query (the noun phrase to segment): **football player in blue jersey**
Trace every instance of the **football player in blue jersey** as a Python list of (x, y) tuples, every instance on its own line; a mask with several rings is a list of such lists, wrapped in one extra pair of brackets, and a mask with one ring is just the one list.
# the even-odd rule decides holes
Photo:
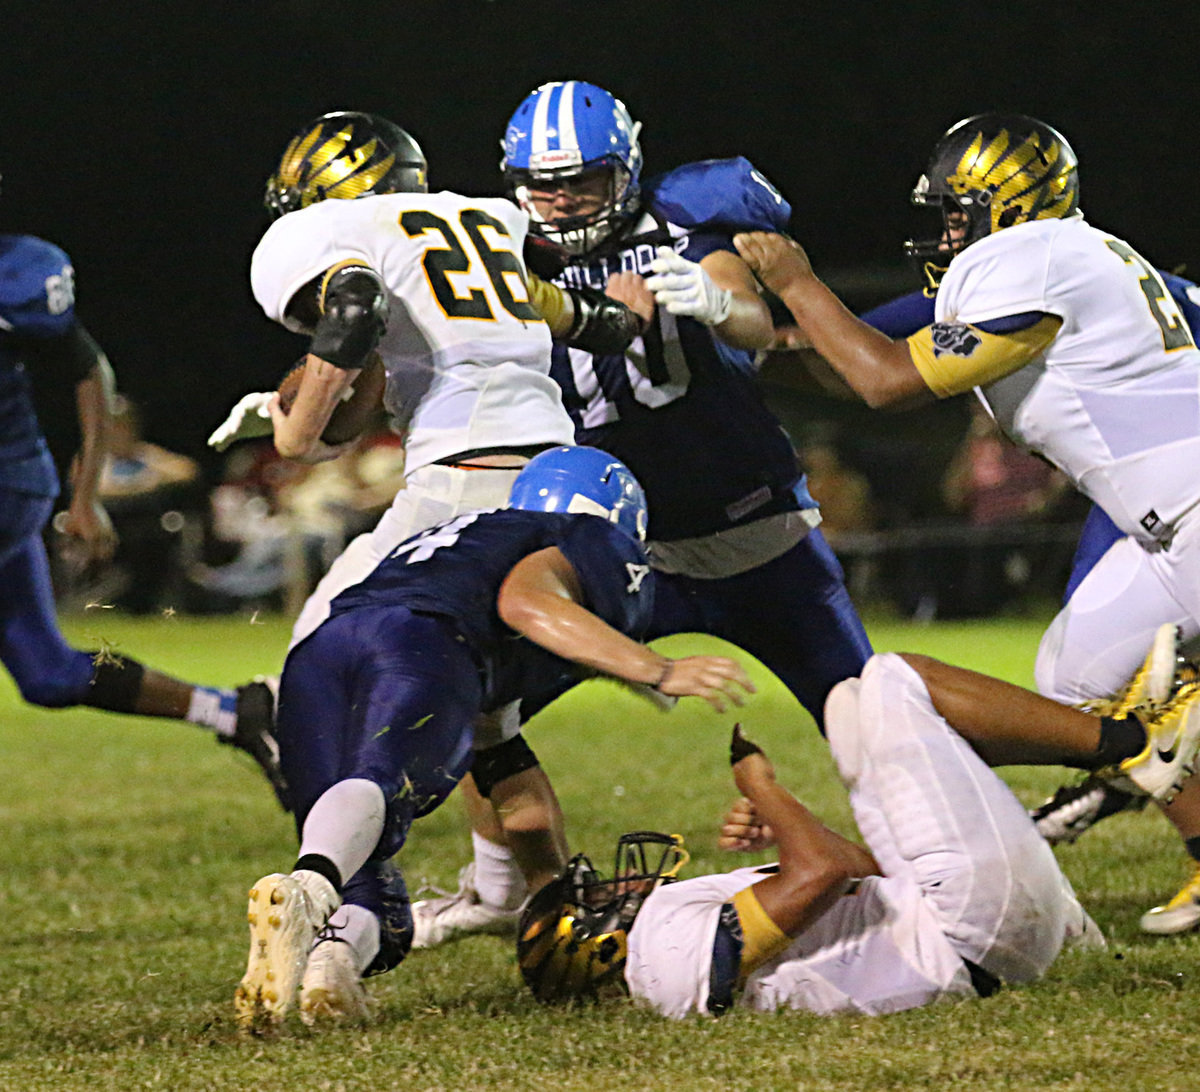
[[(757, 657), (783, 681), (820, 725), (825, 695), (839, 680), (856, 675), (872, 651), (834, 556), (817, 527), (820, 518), (790, 440), (763, 402), (755, 383), (756, 352), (773, 343), (772, 317), (749, 270), (731, 245), (734, 232), (749, 229), (782, 230), (791, 208), (767, 179), (744, 158), (695, 162), (643, 181), (639, 126), (613, 94), (593, 84), (569, 80), (540, 86), (515, 109), (504, 135), (502, 169), (509, 194), (531, 216), (531, 230), (562, 248), (564, 267), (555, 282), (606, 290), (642, 314), (649, 326), (624, 354), (598, 354), (555, 344), (551, 370), (575, 425), (575, 441), (609, 450), (629, 466), (647, 490), (651, 563), (661, 578), (648, 637), (699, 631), (726, 639)], [(417, 904), (417, 945), (431, 945), (503, 920), (513, 929), (523, 885), (508, 864), (496, 827), (485, 828), (486, 813), (474, 808), (476, 866), (455, 895)]]
[(249, 893), (250, 950), (247, 970), (234, 998), (239, 1023), (248, 1030), (278, 1023), (290, 1008), (299, 985), (301, 1016), (307, 1023), (366, 1015), (361, 976), (386, 970), (403, 960), (412, 938), (412, 922), (402, 878), (387, 862), (401, 846), (413, 821), (437, 808), (473, 764), (480, 790), (494, 799), (537, 761), (519, 733), (476, 757), (473, 748), (476, 717), (529, 694), (560, 688), (562, 677), (599, 672), (675, 697), (700, 696), (720, 711), (753, 687), (738, 663), (725, 657), (665, 658), (637, 641), (651, 620), (655, 592), (642, 541), (646, 525), (646, 500), (634, 476), (617, 460), (598, 449), (562, 447), (534, 456), (513, 483), (509, 509), (465, 513), (408, 539), (390, 553), (365, 580), (334, 597), (329, 618), (288, 653), (280, 688), (279, 737), (300, 836), (299, 854), (291, 873), (264, 876)]
[(31, 378), (74, 387), (82, 442), (74, 464), (70, 502), (61, 528), (74, 541), (80, 563), (110, 559), (117, 539), (96, 491), (104, 456), (113, 375), (103, 352), (75, 317), (73, 270), (68, 256), (59, 248), (34, 236), (0, 234), (0, 589), (0, 657), (27, 702), (54, 709), (82, 705), (120, 713), (185, 719), (214, 731), (218, 740), (239, 747), (255, 758), (286, 808), (285, 791), (272, 732), (273, 695), (264, 683), (251, 683), (236, 690), (196, 686), (154, 671), (129, 657), (70, 648), (58, 628), (47, 554), (42, 535), (59, 491), (58, 475), (34, 408)]

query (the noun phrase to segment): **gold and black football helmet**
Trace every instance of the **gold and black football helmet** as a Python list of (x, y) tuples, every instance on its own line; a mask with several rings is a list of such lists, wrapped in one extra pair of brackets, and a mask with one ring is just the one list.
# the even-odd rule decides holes
[(584, 854), (574, 856), (561, 875), (535, 894), (522, 914), (518, 934), (518, 962), (524, 979), (538, 1000), (546, 1003), (594, 998), (607, 986), (623, 987), (628, 931), (647, 897), (663, 882), (671, 882), (688, 859), (681, 836), (640, 830), (620, 836), (612, 878), (600, 877)]
[[(1064, 137), (1052, 127), (1032, 117), (1016, 114), (992, 113), (969, 117), (950, 128), (935, 146), (926, 171), (911, 194), (914, 205), (937, 208), (942, 213), (943, 233), (938, 239), (906, 242), (905, 253), (924, 265), (925, 274), (934, 288), (954, 255), (985, 236), (1026, 221), (1068, 217), (1079, 211), (1077, 157)], [(961, 237), (952, 237), (951, 227), (966, 227)]]
[(264, 203), (274, 218), (326, 199), (353, 199), (373, 194), (427, 191), (427, 162), (418, 144), (406, 131), (379, 115), (348, 111), (327, 113), (309, 123), (293, 136), (266, 188)]

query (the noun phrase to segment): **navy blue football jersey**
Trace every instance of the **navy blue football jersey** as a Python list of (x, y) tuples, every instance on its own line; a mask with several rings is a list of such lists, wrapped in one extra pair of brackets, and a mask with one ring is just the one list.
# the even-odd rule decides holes
[(500, 620), (496, 603), (502, 581), (517, 563), (530, 554), (553, 546), (561, 550), (576, 572), (584, 594), (583, 605), (613, 628), (637, 640), (647, 628), (653, 608), (653, 584), (644, 550), (634, 540), (600, 517), (510, 510), (467, 513), (410, 538), (384, 559), (368, 578), (333, 598), (331, 617), (355, 608), (402, 605), (415, 612), (447, 617), (474, 652), (485, 674), (485, 711), (528, 694), (551, 690), (563, 676), (574, 672), (573, 666), (517, 634)]
[[(629, 466), (647, 493), (650, 539), (669, 540), (705, 535), (775, 513), (815, 505), (807, 493), (791, 441), (762, 400), (755, 381), (755, 353), (725, 346), (708, 326), (659, 308), (650, 329), (623, 355), (594, 355), (558, 344), (554, 346), (551, 375), (563, 390), (564, 403), (574, 422), (576, 442), (606, 449)], [(605, 288), (610, 274), (628, 270), (648, 276), (657, 246), (669, 246), (693, 262), (719, 250), (734, 252), (732, 235), (743, 230), (778, 230), (787, 223), (791, 208), (765, 178), (742, 158), (689, 164), (644, 185), (643, 208), (632, 230), (587, 255), (574, 258), (558, 280), (560, 284)]]
[(75, 323), (73, 273), (68, 255), (53, 245), (31, 236), (0, 235), (0, 486), (42, 496), (56, 496), (58, 484), (53, 462), (37, 421), (26, 363), (25, 350), (31, 340), (57, 337), (68, 333)]

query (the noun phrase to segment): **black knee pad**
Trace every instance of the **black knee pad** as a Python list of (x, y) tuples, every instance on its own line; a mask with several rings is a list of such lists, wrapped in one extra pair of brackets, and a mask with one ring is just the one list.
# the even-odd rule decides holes
[(145, 670), (144, 666), (134, 660), (108, 654), (94, 653), (95, 666), (89, 690), (83, 704), (93, 707), (119, 713), (132, 713), (139, 695)]
[(537, 757), (520, 734), (497, 745), (475, 753), (471, 771), (478, 790), (483, 797), (488, 798), (496, 784), (509, 777), (539, 765)]

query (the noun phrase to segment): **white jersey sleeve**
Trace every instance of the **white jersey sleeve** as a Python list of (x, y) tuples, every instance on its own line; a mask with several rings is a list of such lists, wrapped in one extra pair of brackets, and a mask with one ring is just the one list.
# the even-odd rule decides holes
[(1146, 543), (1169, 541), (1177, 520), (1200, 501), (1200, 477), (1193, 472), (1200, 459), (1200, 356), (1185, 320), (1157, 272), (1126, 243), (1075, 218), (1024, 223), (979, 240), (953, 259), (938, 291), (936, 321), (977, 324), (1030, 311), (1057, 315), (1063, 322), (1053, 342), (1032, 363), (980, 389), (978, 393), (1000, 426), (1013, 440), (1055, 463), (1126, 532)]
[(387, 370), (385, 405), (406, 441), (406, 472), (468, 450), (572, 443), (574, 429), (549, 372), (551, 339), (548, 326), (530, 302), (522, 253), (529, 217), (510, 202), (496, 198), (470, 198), (447, 192), (389, 194), (351, 200), (328, 200), (284, 216), (269, 229), (252, 257), (251, 278), (254, 295), (269, 317), (288, 326), (285, 309), (295, 291), (340, 262), (361, 262), (380, 274), (389, 296), (389, 325), (377, 349)]
[[(847, 1011), (880, 1014), (920, 1006), (950, 994), (974, 995), (969, 974), (916, 884), (907, 879), (872, 877), (861, 881), (856, 894), (843, 897), (781, 954), (749, 976), (740, 1004), (763, 1011), (790, 1007), (823, 1014)], [(663, 1015), (674, 1018), (707, 1011), (713, 948), (722, 905), (764, 876), (757, 867), (725, 872), (662, 886), (647, 899), (630, 932), (625, 977), (632, 996), (647, 1002)]]
[(632, 997), (645, 1000), (666, 1017), (680, 1018), (694, 1012), (706, 1013), (714, 942), (722, 906), (743, 889), (764, 878), (757, 868), (743, 868), (731, 872), (708, 875), (660, 886), (645, 901), (629, 933), (625, 977)]

